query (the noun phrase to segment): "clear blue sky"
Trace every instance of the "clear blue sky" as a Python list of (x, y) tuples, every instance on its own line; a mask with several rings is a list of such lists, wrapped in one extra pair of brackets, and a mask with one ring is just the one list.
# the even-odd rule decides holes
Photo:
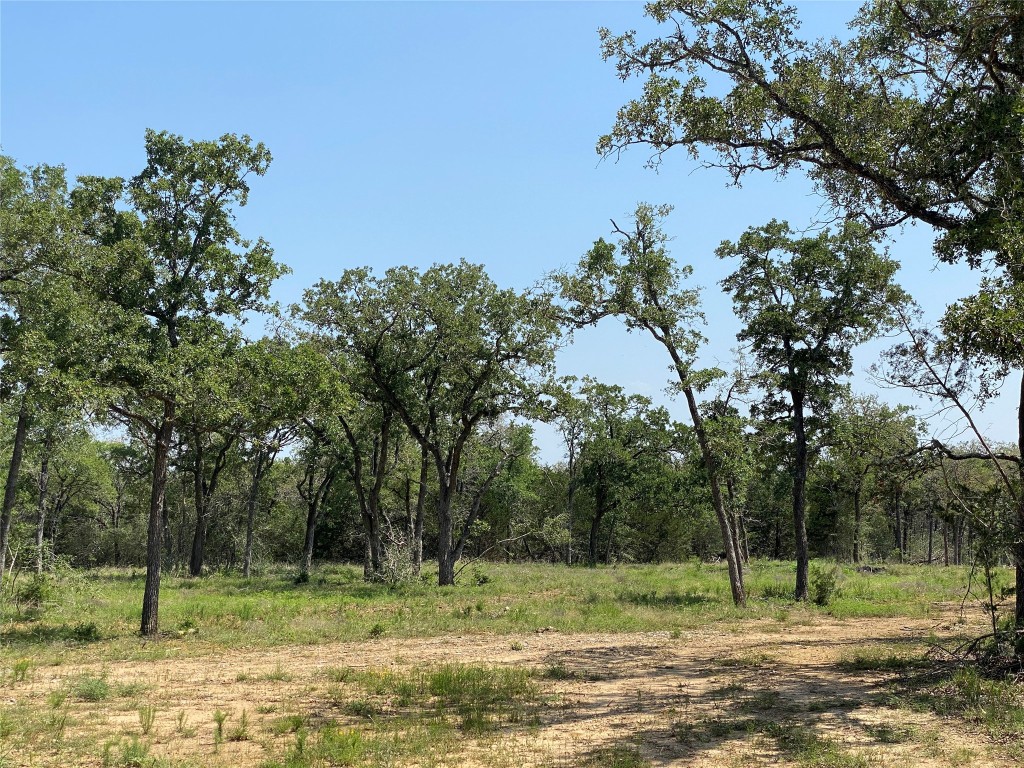
[[(705, 287), (709, 343), (704, 360), (728, 365), (738, 325), (716, 283), (731, 269), (712, 255), (717, 244), (775, 216), (804, 227), (820, 206), (803, 179), (751, 178), (741, 189), (727, 188), (724, 174), (703, 169), (681, 154), (673, 155), (659, 173), (643, 169), (644, 151), (629, 152), (617, 163), (598, 161), (594, 141), (610, 128), (617, 108), (639, 89), (637, 83), (622, 84), (598, 54), (597, 27), (649, 29), (639, 2), (594, 3), (18, 2), (2, 0), (0, 13), (0, 148), (23, 164), (65, 164), (70, 175), (132, 175), (142, 168), (144, 129), (165, 129), (196, 139), (244, 132), (267, 144), (275, 157), (267, 176), (254, 182), (249, 205), (238, 217), (244, 235), (265, 237), (294, 272), (279, 282), (274, 296), (285, 304), (298, 300), (304, 287), (354, 266), (426, 265), (463, 259), (484, 264), (498, 284), (525, 287), (553, 269), (573, 264), (597, 237), (608, 235), (610, 217), (624, 219), (639, 200), (677, 206), (668, 225), (677, 259), (695, 265), (695, 282)], [(629, 337), (613, 322), (582, 334), (561, 356), (561, 372), (595, 377), (662, 400), (668, 362), (648, 338)], [(905, 265), (899, 279), (936, 318), (945, 304), (970, 291), (974, 277), (961, 267), (934, 268), (929, 232), (919, 227), (898, 238), (891, 251)], [(857, 4), (840, 1), (799, 3), (808, 33), (841, 35)], [(1016, 413), (1007, 397), (979, 419), (997, 440), (1011, 440)], [(857, 367), (864, 370), (886, 344), (877, 341), (858, 353)], [(560, 450), (551, 434), (541, 431), (543, 458), (557, 461)], [(870, 391), (866, 376), (857, 375), (856, 389)]]

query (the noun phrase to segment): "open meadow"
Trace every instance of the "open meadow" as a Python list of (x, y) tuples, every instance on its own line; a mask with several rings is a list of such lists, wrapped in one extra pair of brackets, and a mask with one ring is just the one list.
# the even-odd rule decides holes
[[(791, 601), (792, 565), (759, 561), (749, 572), (750, 608), (740, 612), (732, 606), (724, 566), (697, 563), (591, 569), (485, 563), (466, 569), (455, 587), (441, 589), (425, 582), (399, 588), (364, 583), (356, 567), (320, 568), (308, 583), (296, 584), (291, 571), (272, 570), (248, 580), (226, 575), (165, 581), (162, 604), (165, 631), (155, 640), (137, 635), (143, 573), (124, 570), (72, 572), (20, 594), (38, 599), (4, 608), (0, 657), (4, 687), (0, 707), (0, 765), (8, 766), (683, 766), (787, 765), (826, 768), (893, 766), (1014, 766), (1024, 758), (1024, 702), (1013, 682), (994, 682), (948, 662), (943, 649), (984, 632), (987, 618), (976, 598), (963, 599), (970, 572), (962, 568), (888, 566), (878, 573), (844, 568), (821, 606)], [(1009, 583), (1010, 571), (998, 571), (999, 587)]]

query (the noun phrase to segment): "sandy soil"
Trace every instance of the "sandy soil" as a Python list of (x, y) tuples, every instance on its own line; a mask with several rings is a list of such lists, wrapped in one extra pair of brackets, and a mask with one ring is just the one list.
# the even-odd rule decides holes
[[(817, 735), (838, 741), (851, 754), (864, 756), (870, 766), (1011, 766), (981, 731), (931, 714), (890, 706), (885, 674), (840, 671), (835, 662), (873, 646), (887, 653), (917, 648), (928, 635), (956, 632), (952, 612), (948, 620), (863, 619), (789, 626), (766, 620), (737, 627), (716, 625), (674, 636), (664, 633), (566, 635), (552, 630), (517, 636), (470, 636), (238, 650), (213, 656), (171, 660), (38, 668), (27, 683), (5, 691), (2, 704), (45, 707), (47, 694), (82, 673), (103, 674), (111, 684), (146, 686), (141, 699), (156, 705), (156, 719), (150, 734), (154, 753), (203, 765), (259, 766), (295, 736), (271, 736), (270, 723), (287, 714), (360, 723), (340, 712), (326, 670), (337, 667), (410, 669), (448, 662), (512, 665), (549, 671), (541, 683), (546, 695), (537, 726), (516, 728), (470, 743), (467, 749), (439, 763), (451, 765), (569, 766), (600, 763), (601, 750), (619, 747), (636, 749), (655, 766), (742, 766), (786, 764), (786, 756), (766, 733), (766, 723), (809, 728)], [(138, 697), (129, 702), (71, 703), (69, 733), (139, 734)], [(245, 708), (255, 739), (225, 743), (214, 753), (212, 712), (219, 709), (232, 715), (224, 728), (230, 731)], [(50, 761), (36, 753), (31, 759), (8, 755), (15, 765), (47, 765)], [(96, 751), (71, 760), (74, 765), (100, 765)], [(69, 765), (66, 749), (52, 764)]]

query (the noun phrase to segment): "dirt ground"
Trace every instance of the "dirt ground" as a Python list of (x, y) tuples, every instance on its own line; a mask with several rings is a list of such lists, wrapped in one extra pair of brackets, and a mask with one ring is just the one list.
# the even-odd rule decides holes
[[(788, 625), (766, 620), (738, 626), (715, 625), (682, 633), (590, 634), (574, 635), (542, 630), (528, 635), (448, 637), (240, 650), (209, 657), (38, 668), (26, 684), (6, 691), (6, 705), (19, 702), (45, 708), (48, 693), (84, 673), (103, 675), (111, 685), (145, 687), (146, 697), (158, 710), (149, 737), (153, 754), (203, 765), (257, 766), (268, 759), (285, 735), (222, 744), (215, 750), (211, 713), (219, 709), (237, 718), (246, 709), (254, 733), (271, 734), (270, 722), (292, 712), (314, 719), (338, 716), (325, 699), (329, 668), (409, 670), (444, 663), (511, 665), (541, 670), (546, 702), (535, 725), (505, 731), (433, 764), (544, 766), (599, 765), (602, 750), (629, 749), (656, 766), (746, 766), (809, 763), (779, 750), (779, 742), (764, 735), (771, 725), (808, 729), (863, 762), (834, 763), (839, 766), (1010, 766), (981, 730), (922, 711), (892, 707), (885, 674), (841, 670), (836, 663), (873, 647), (884, 653), (918, 650), (925, 637), (958, 632), (952, 611), (946, 620), (868, 619), (837, 621), (824, 619), (808, 625)], [(72, 705), (72, 731), (85, 729), (113, 735), (139, 732), (138, 701)], [(73, 760), (74, 765), (100, 765), (96, 751)], [(15, 765), (30, 765), (30, 760), (13, 755)], [(48, 764), (36, 754), (31, 765)], [(357, 726), (359, 718), (340, 716)], [(66, 752), (59, 763), (69, 765)]]

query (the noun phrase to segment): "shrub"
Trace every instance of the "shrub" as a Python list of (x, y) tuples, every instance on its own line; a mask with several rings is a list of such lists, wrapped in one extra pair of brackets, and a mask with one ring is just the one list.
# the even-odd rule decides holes
[(837, 585), (841, 569), (835, 564), (826, 564), (812, 563), (809, 574), (811, 599), (817, 606), (827, 606), (837, 594)]

